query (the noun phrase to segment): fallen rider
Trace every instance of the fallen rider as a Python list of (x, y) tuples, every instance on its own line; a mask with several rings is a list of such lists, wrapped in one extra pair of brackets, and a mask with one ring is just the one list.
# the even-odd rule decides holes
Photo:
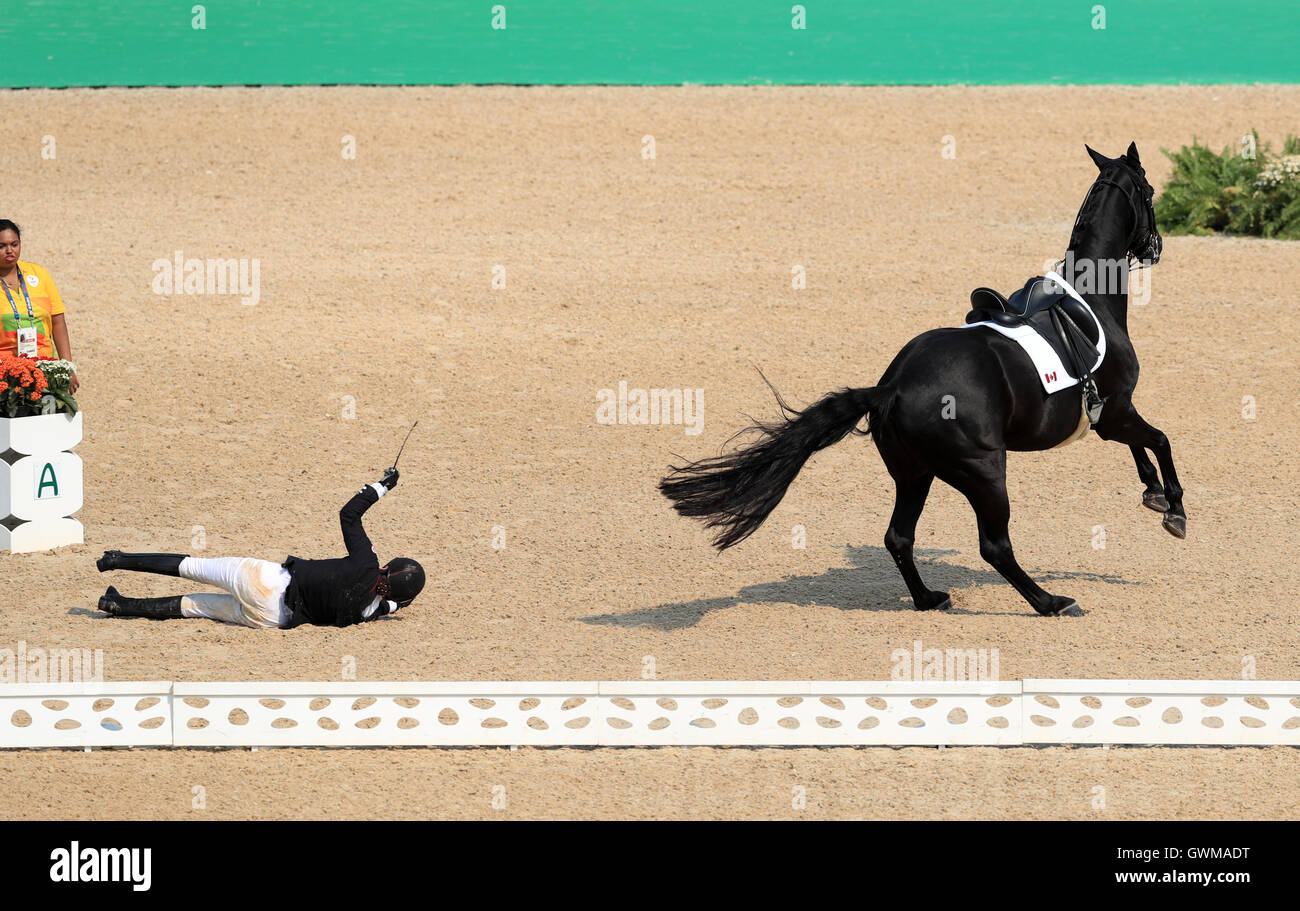
[(385, 617), (410, 604), (424, 587), (425, 575), (418, 561), (399, 557), (381, 567), (361, 520), (365, 512), (398, 483), (396, 467), (388, 469), (380, 481), (363, 487), (338, 513), (348, 556), (334, 559), (306, 560), (291, 556), (282, 564), (251, 558), (200, 558), (178, 554), (141, 554), (107, 551), (97, 562), (98, 571), (127, 570), (175, 576), (225, 589), (225, 593), (204, 593), (156, 598), (126, 598), (111, 585), (99, 600), (98, 609), (115, 617), (145, 617), (153, 619), (205, 618), (256, 628), (293, 628), (304, 624), (342, 627)]

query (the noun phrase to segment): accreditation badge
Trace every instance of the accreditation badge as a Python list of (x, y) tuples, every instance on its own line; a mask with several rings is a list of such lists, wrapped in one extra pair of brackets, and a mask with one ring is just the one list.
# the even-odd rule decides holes
[(38, 358), (38, 329), (33, 326), (19, 326), (17, 330), (17, 356), (27, 358)]

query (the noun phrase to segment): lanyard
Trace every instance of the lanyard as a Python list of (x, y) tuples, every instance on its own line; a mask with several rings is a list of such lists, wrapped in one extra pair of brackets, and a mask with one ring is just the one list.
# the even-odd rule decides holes
[[(21, 269), (16, 266), (20, 287), (25, 301), (28, 314), (33, 326), (37, 325), (26, 283), (22, 274)], [(17, 327), (21, 327), (21, 318), (17, 307), (9, 287), (7, 283), (0, 281), (0, 285), (4, 286), (5, 293), (13, 311)]]

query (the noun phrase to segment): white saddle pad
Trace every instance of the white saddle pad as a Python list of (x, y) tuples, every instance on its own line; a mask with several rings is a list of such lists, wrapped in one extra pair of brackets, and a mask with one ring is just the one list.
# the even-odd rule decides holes
[[(1080, 381), (1071, 375), (1054, 349), (1033, 329), (1027, 325), (1010, 327), (987, 321), (964, 324), (961, 328), (986, 327), (1016, 341), (1032, 360), (1045, 391), (1049, 394), (1077, 385)], [(1097, 346), (1099, 354), (1091, 372), (1096, 372), (1105, 358), (1106, 344), (1104, 332), (1092, 309), (1064, 279), (1052, 270), (1044, 275), (1048, 280), (1057, 284), (1083, 305), (1097, 326), (1099, 341)]]

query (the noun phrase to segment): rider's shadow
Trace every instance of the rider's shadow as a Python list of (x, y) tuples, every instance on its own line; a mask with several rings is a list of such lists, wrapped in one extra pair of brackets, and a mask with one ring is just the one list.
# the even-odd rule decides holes
[(78, 607), (73, 607), (68, 609), (66, 613), (70, 616), (77, 616), (86, 617), (94, 619), (102, 619), (107, 620), (114, 619), (111, 615), (101, 612), (96, 609), (90, 609)]
[[(780, 580), (743, 587), (736, 595), (672, 603), (619, 614), (603, 614), (584, 618), (583, 623), (669, 631), (696, 626), (708, 612), (736, 607), (742, 604), (791, 604), (802, 607), (827, 606), (842, 610), (909, 611), (914, 609), (891, 555), (881, 546), (845, 547), (845, 555), (852, 566), (832, 568), (818, 575), (791, 576)], [(984, 585), (1008, 585), (1001, 575), (991, 568), (974, 569), (937, 560), (958, 553), (954, 550), (917, 549), (913, 552), (923, 579), (930, 589), (950, 591)], [(1123, 585), (1140, 584), (1109, 573), (1037, 571), (1030, 574), (1047, 588), (1053, 580), (1081, 580)], [(985, 611), (953, 607), (944, 613), (982, 615), (1025, 615), (1025, 611)]]

